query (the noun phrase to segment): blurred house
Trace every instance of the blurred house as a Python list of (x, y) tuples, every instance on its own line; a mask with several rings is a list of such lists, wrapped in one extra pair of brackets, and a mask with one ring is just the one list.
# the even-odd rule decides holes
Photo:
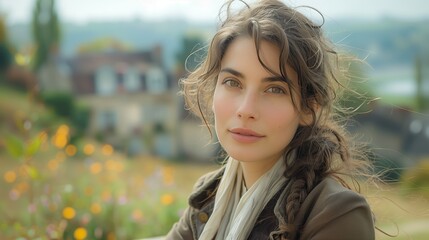
[(134, 52), (112, 52), (80, 54), (67, 61), (67, 70), (61, 63), (56, 67), (69, 76), (71, 85), (67, 85), (67, 77), (62, 78), (66, 82), (52, 87), (65, 92), (69, 86), (71, 91), (75, 96), (77, 101), (90, 107), (91, 113), (88, 134), (125, 151), (130, 155), (151, 154), (169, 158), (180, 156), (205, 159), (210, 158), (213, 154), (216, 148), (203, 146), (208, 141), (207, 134), (193, 120), (183, 116), (183, 102), (177, 93), (178, 89), (177, 79), (165, 69), (162, 59), (162, 49), (158, 46), (148, 51)]
[(89, 134), (101, 140), (124, 150), (131, 155), (140, 154), (155, 154), (167, 157), (175, 156), (178, 152), (176, 131), (178, 123), (178, 98), (176, 94), (176, 84), (168, 72), (164, 69), (161, 56), (161, 47), (156, 47), (149, 51), (137, 52), (110, 52), (81, 54), (69, 61), (73, 90), (79, 102), (86, 104), (91, 110), (91, 117), (89, 127)]

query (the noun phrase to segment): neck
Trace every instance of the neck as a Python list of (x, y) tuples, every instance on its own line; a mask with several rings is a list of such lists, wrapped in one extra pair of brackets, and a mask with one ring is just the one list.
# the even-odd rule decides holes
[(270, 160), (258, 162), (240, 162), (243, 171), (243, 175), (245, 183), (246, 188), (249, 189), (257, 180), (274, 166), (280, 158), (273, 158), (273, 160)]

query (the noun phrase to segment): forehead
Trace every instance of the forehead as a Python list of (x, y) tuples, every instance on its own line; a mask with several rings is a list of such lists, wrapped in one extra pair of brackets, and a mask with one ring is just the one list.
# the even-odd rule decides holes
[[(257, 49), (253, 38), (241, 36), (236, 38), (231, 42), (229, 44), (226, 50), (222, 59), (222, 63), (227, 63), (231, 62), (231, 59), (238, 59), (247, 58), (247, 60), (258, 59)], [(259, 56), (263, 62), (267, 65), (274, 66), (279, 66), (279, 56), (280, 52), (278, 48), (273, 44), (267, 41), (261, 41), (259, 44)]]
[(280, 58), (280, 49), (274, 44), (268, 41), (261, 40), (257, 50), (254, 39), (250, 37), (240, 36), (233, 40), (228, 46), (221, 61), (221, 68), (226, 68), (224, 67), (232, 68), (238, 71), (247, 72), (252, 75), (264, 74), (267, 75), (273, 75), (273, 73), (266, 69), (261, 63), (261, 62), (277, 75), (281, 75), (280, 64), (285, 64), (287, 78), (295, 82), (296, 82), (298, 78), (296, 73), (287, 62), (286, 60), (281, 63)]

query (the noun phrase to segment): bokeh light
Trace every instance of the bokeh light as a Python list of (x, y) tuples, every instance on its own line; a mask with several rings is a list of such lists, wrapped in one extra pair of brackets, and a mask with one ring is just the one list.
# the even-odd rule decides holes
[(163, 194), (161, 197), (161, 204), (166, 206), (171, 205), (174, 201), (174, 197), (170, 194)]
[(77, 147), (73, 145), (67, 145), (65, 149), (65, 153), (69, 156), (74, 156), (77, 152)]
[(109, 144), (105, 144), (104, 146), (103, 144), (102, 151), (101, 149), (103, 155), (107, 156), (111, 156), (112, 155), (114, 151), (113, 147)]
[(102, 170), (102, 164), (98, 162), (94, 162), (96, 163), (92, 163), (90, 166), (90, 172), (93, 174), (99, 174)]
[(67, 145), (69, 136), (69, 128), (67, 125), (63, 124), (57, 130), (57, 131), (53, 137), (52, 141), (55, 147), (56, 146), (58, 148), (63, 148)]
[(12, 183), (16, 180), (17, 176), (15, 172), (16, 171), (7, 171), (4, 175), (4, 180), (8, 183)]
[(91, 213), (95, 214), (99, 214), (102, 210), (102, 208), (100, 204), (98, 203), (92, 203), (90, 209)]
[(95, 151), (95, 148), (93, 144), (86, 144), (83, 149), (84, 153), (84, 154), (88, 155), (92, 155)]

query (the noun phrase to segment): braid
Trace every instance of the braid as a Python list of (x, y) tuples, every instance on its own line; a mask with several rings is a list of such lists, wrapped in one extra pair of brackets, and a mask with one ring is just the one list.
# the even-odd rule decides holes
[[(287, 162), (287, 166), (285, 176), (291, 180), (291, 187), (286, 199), (286, 210), (287, 221), (279, 222), (279, 229), (278, 233), (281, 233), (282, 239), (290, 239), (292, 235), (299, 234), (302, 227), (295, 224), (296, 217), (300, 209), (302, 204), (308, 195), (315, 186), (326, 177), (340, 173), (342, 166), (337, 169), (333, 167), (334, 156), (338, 156), (342, 163), (349, 160), (349, 150), (347, 146), (345, 137), (338, 131), (333, 129), (339, 129), (333, 126), (324, 126), (317, 128), (311, 128), (307, 126), (299, 128), (293, 143), (287, 154), (292, 154), (294, 148), (296, 155), (293, 162)], [(302, 141), (298, 140), (306, 139)]]
[(293, 223), (295, 222), (295, 218), (303, 202), (307, 196), (309, 192), (307, 190), (308, 183), (303, 179), (297, 179), (293, 180), (290, 193), (287, 198), (286, 210), (287, 216), (287, 223), (280, 224), (280, 230), (282, 233), (282, 239), (288, 239), (288, 233), (292, 233), (298, 231), (297, 227)]

